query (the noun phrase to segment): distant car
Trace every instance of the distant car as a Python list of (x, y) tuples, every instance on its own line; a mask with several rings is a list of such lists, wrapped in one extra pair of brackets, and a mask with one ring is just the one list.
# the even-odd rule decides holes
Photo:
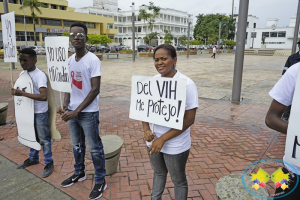
[(94, 45), (93, 45), (91, 46), (90, 46), (88, 50), (93, 53), (97, 50), (96, 49)]
[(27, 48), (31, 48), (28, 46), (18, 46), (17, 49), (18, 53), (19, 52), (23, 49)]
[(69, 45), (68, 50), (68, 52), (75, 52), (75, 48), (71, 45)]
[(97, 51), (101, 53), (104, 52), (106, 51), (104, 50), (108, 49), (104, 46), (97, 46)]
[(188, 49), (184, 46), (177, 46), (177, 49), (175, 50), (180, 51), (186, 51)]
[(31, 48), (35, 51), (37, 55), (39, 55), (46, 54), (45, 48), (44, 48), (41, 46), (32, 46)]
[(149, 47), (146, 45), (140, 45), (137, 47), (139, 53), (140, 52), (148, 52), (149, 51)]

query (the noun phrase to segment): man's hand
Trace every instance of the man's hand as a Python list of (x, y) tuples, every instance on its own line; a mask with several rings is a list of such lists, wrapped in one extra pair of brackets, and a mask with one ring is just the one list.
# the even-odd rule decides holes
[(61, 115), (64, 114), (67, 109), (67, 106), (63, 106), (63, 110), (61, 107), (58, 108), (57, 113)]
[(70, 111), (66, 112), (62, 115), (62, 120), (64, 120), (66, 122), (76, 117), (78, 116), (76, 115), (80, 114), (75, 110), (74, 111)]
[(156, 154), (160, 153), (160, 151), (162, 148), (165, 142), (162, 137), (159, 138), (153, 141), (152, 145), (150, 146), (148, 152), (150, 153), (150, 157), (152, 154)]
[(147, 130), (145, 131), (144, 132), (144, 139), (148, 142), (149, 142), (153, 141), (155, 134), (152, 133), (151, 130)]
[(23, 95), (23, 91), (20, 91), (22, 90), (12, 88), (11, 91), (11, 95), (19, 96), (23, 96), (22, 93)]

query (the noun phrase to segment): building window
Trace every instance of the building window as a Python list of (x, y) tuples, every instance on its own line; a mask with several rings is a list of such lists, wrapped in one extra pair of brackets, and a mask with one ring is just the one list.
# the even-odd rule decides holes
[(42, 3), (46, 9), (47, 8), (50, 6), (46, 3)]
[[(25, 32), (23, 31), (16, 31), (16, 41), (25, 41)], [(34, 32), (26, 32), (27, 36), (27, 41), (34, 41)], [(39, 35), (40, 34), (36, 33), (36, 40), (39, 41)]]
[(44, 25), (48, 25), (61, 26), (61, 21), (59, 20), (45, 19), (41, 18), (41, 24)]
[(95, 28), (95, 23), (91, 23), (85, 22), (84, 23), (87, 27), (88, 28)]
[(49, 33), (43, 32), (42, 35), (42, 40), (44, 41), (46, 36), (60, 36), (63, 34), (61, 33)]
[[(15, 23), (24, 23), (24, 17), (19, 16), (15, 16)], [(29, 17), (25, 17), (25, 22), (28, 24), (32, 24), (33, 22), (33, 18)]]
[(247, 22), (247, 28), (249, 28), (249, 22)]
[(59, 6), (59, 10), (65, 10), (65, 6)]
[(253, 26), (253, 28), (256, 28), (256, 23), (254, 23)]
[(114, 39), (114, 36), (107, 36), (111, 39)]
[(64, 26), (70, 27), (72, 24), (77, 23), (79, 22), (71, 21), (64, 20), (63, 22)]
[(262, 32), (262, 37), (269, 37), (269, 32)]
[(107, 23), (107, 29), (113, 29), (113, 24), (111, 23)]
[(270, 32), (270, 37), (277, 37), (277, 32)]
[(57, 5), (51, 4), (51, 9), (57, 9)]
[[(9, 0), (9, 3), (17, 4), (17, 0)], [(3, 2), (3, 1), (2, 0), (2, 2)]]
[(279, 31), (278, 33), (278, 37), (286, 37), (286, 31)]

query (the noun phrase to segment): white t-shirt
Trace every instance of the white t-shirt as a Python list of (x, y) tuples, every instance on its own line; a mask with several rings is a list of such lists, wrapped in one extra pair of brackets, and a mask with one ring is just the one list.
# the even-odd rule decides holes
[[(182, 133), (176, 137), (173, 138), (165, 142), (160, 152), (173, 155), (182, 153), (186, 151), (191, 148), (190, 128), (188, 128)], [(187, 80), (186, 91), (186, 105), (185, 110), (189, 110), (200, 107), (199, 106), (198, 101), (198, 95), (197, 88), (195, 84), (191, 79), (186, 76), (182, 74), (177, 70), (177, 72), (174, 76), (173, 78), (178, 78), (185, 79)], [(154, 132), (156, 136), (154, 140), (158, 138), (170, 130), (171, 128), (158, 125), (154, 125)], [(153, 124), (149, 123), (150, 130), (152, 131), (152, 125)], [(159, 74), (154, 77), (161, 77), (161, 74)], [(150, 146), (150, 142), (146, 142), (148, 146)]]
[[(300, 63), (296, 63), (289, 68), (281, 78), (275, 85), (269, 93), (269, 94), (273, 99), (282, 104), (286, 106), (292, 105), (291, 104), (293, 99), (297, 78), (298, 72), (300, 65)], [(300, 167), (291, 164), (296, 170), (298, 175), (300, 175)], [(283, 157), (284, 162), (285, 161), (285, 157)], [(286, 165), (287, 168), (291, 168), (289, 167)]]
[[(36, 67), (37, 68), (33, 71), (29, 72), (28, 73), (32, 80), (33, 86), (33, 94), (40, 94), (39, 89), (39, 88), (43, 87), (47, 88), (47, 78), (45, 73)], [(48, 102), (46, 101), (42, 101), (34, 100), (34, 113), (43, 113), (48, 111)], [(20, 74), (20, 75), (24, 73), (24, 71), (23, 70)]]
[[(101, 63), (98, 57), (93, 54), (93, 53), (89, 52), (84, 56), (77, 62), (75, 59), (75, 53), (70, 57), (68, 62), (70, 74), (70, 80), (72, 80), (72, 93), (70, 93), (70, 101), (68, 109), (75, 110), (84, 100), (87, 96), (91, 90), (91, 78), (96, 77), (101, 77)], [(97, 96), (90, 105), (80, 112), (94, 112), (99, 111), (98, 101), (99, 99), (99, 94)]]
[(216, 47), (213, 48), (213, 53), (216, 53)]

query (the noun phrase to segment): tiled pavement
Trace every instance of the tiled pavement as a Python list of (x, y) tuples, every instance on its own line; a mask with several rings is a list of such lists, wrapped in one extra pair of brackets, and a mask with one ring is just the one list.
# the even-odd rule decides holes
[[(211, 99), (211, 97), (199, 99), (199, 106), (195, 123), (191, 129), (192, 145), (187, 165), (187, 175), (189, 186), (189, 199), (197, 200), (202, 199), (206, 200), (217, 199), (215, 185), (220, 177), (233, 173), (240, 173), (252, 162), (265, 158), (273, 158), (282, 159), (286, 137), (269, 129), (264, 124), (264, 118), (268, 108), (269, 98), (262, 102), (255, 103), (252, 99), (262, 99), (267, 98), (267, 93), (265, 96), (259, 95), (237, 105), (232, 104), (228, 101)], [(101, 87), (100, 104), (100, 129), (101, 135), (113, 134), (122, 137), (124, 141), (117, 174), (106, 177), (108, 188), (103, 195), (102, 199), (150, 199), (153, 172), (146, 151), (140, 122), (129, 119), (130, 87), (122, 82), (122, 77), (114, 74), (118, 66), (125, 66), (131, 69), (137, 66), (142, 68), (145, 63), (149, 65), (148, 61), (142, 60), (131, 66), (130, 62), (124, 63), (108, 61), (103, 61), (103, 76)], [(93, 180), (94, 174), (93, 166), (88, 150), (86, 156), (86, 168), (88, 179), (69, 188), (60, 188), (60, 182), (73, 173), (74, 159), (67, 124), (58, 119), (57, 127), (62, 136), (62, 140), (53, 142), (53, 157), (55, 164), (55, 173), (44, 180), (76, 199), (87, 199), (94, 184)], [(0, 127), (0, 132), (5, 138), (0, 144), (0, 153), (4, 156), (16, 163), (23, 162), (27, 157), (29, 150), (18, 142), (16, 125), (14, 121), (14, 109), (12, 99), (9, 94), (10, 84), (9, 71), (1, 69), (0, 82), (0, 102), (9, 102), (8, 117), (9, 124)], [(248, 58), (253, 61), (253, 65), (257, 63), (284, 62), (285, 58), (275, 57), (271, 59), (267, 58), (246, 57), (246, 66)], [(169, 176), (163, 196), (163, 200), (174, 199), (174, 187)], [(257, 74), (251, 78), (257, 80), (253, 85), (254, 90), (248, 89), (250, 94), (255, 94), (255, 90), (265, 90), (259, 87), (267, 80)], [(29, 167), (29, 171), (41, 178), (43, 170), (43, 157), (41, 154), (41, 164)], [(202, 62), (212, 65), (211, 60), (207, 57), (201, 58), (191, 58), (183, 61), (193, 63)], [(205, 85), (207, 93), (213, 94), (212, 88), (216, 88), (216, 83), (223, 80), (215, 78), (212, 86)], [(281, 67), (279, 66), (273, 67), (268, 78), (273, 74), (280, 74)], [(232, 57), (222, 55), (221, 59), (231, 64)], [(115, 83), (105, 78), (104, 74), (115, 78)], [(273, 85), (278, 77), (276, 77), (266, 85)], [(198, 90), (205, 92), (205, 88), (198, 85)], [(106, 62), (110, 62), (109, 69), (105, 67)], [(20, 71), (15, 71), (14, 78)]]

